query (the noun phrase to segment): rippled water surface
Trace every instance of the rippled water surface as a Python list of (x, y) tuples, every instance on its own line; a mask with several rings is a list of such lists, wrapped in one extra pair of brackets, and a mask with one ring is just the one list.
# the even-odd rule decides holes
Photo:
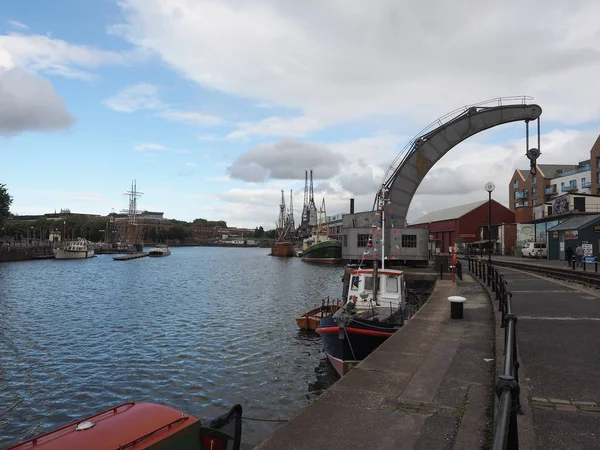
[[(264, 418), (290, 418), (335, 380), (334, 371), (327, 365), (319, 337), (298, 332), (294, 317), (317, 304), (324, 297), (338, 298), (341, 293), (342, 268), (307, 264), (296, 258), (282, 259), (268, 256), (269, 249), (248, 249), (196, 247), (173, 249), (170, 257), (115, 261), (110, 254), (86, 260), (50, 260), (0, 264), (0, 449), (125, 401), (147, 401), (169, 405), (203, 419), (218, 416), (236, 402), (242, 405), (246, 416)], [(244, 421), (244, 448), (256, 445), (274, 430), (275, 424)]]

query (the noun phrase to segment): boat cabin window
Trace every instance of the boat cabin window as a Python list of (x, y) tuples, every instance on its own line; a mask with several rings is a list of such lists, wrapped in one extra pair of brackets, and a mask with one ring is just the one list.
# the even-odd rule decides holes
[(387, 293), (398, 293), (398, 278), (394, 276), (387, 276), (386, 281), (386, 286), (385, 288)]
[(359, 289), (360, 277), (358, 276), (354, 276), (352, 277), (351, 290), (357, 290)]
[[(365, 276), (365, 285), (364, 290), (367, 291), (373, 291), (373, 277), (371, 276)], [(381, 278), (382, 277), (378, 276), (378, 292), (382, 291), (381, 290)]]

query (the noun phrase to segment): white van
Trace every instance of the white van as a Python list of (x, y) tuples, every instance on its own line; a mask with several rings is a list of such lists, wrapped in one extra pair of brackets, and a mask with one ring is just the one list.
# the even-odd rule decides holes
[(531, 242), (523, 245), (522, 250), (522, 257), (539, 258), (547, 258), (547, 250), (546, 243), (538, 243)]

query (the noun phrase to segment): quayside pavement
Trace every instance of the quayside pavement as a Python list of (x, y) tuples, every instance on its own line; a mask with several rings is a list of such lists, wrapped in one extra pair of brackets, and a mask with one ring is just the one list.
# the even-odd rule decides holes
[[(517, 317), (516, 336), (520, 365), (519, 376), (524, 414), (518, 416), (520, 449), (568, 450), (600, 449), (600, 295), (594, 290), (563, 283), (536, 275), (508, 268), (498, 267), (508, 283), (509, 290), (513, 293), (512, 305)], [(497, 345), (502, 346), (502, 340)]]
[[(447, 280), (438, 281), (430, 298), (417, 314), (400, 330), (317, 399), (255, 448), (263, 450), (329, 449), (327, 450), (372, 448), (395, 450), (409, 449), (464, 450), (480, 449), (490, 439), (494, 373), (494, 327), (493, 310), (486, 292), (471, 276), (465, 274), (465, 280), (457, 284)], [(457, 294), (467, 297), (463, 320), (450, 320), (450, 306), (446, 297)]]

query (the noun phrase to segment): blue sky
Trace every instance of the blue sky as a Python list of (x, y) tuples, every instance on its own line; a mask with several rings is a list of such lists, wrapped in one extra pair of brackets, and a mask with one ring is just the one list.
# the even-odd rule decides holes
[[(427, 124), (455, 108), (497, 96), (531, 94), (543, 109), (542, 163), (573, 163), (585, 158), (599, 131), (600, 108), (595, 100), (600, 89), (594, 78), (600, 50), (594, 35), (600, 27), (591, 19), (599, 8), (593, 2), (575, 1), (561, 7), (559, 15), (542, 9), (543, 2), (505, 2), (484, 11), (475, 10), (469, 20), (441, 1), (433, 14), (417, 2), (345, 1), (268, 2), (123, 0), (52, 1), (19, 0), (0, 4), (0, 99), (5, 98), (0, 117), (7, 125), (0, 124), (0, 183), (5, 183), (14, 197), (13, 214), (45, 213), (59, 209), (104, 214), (128, 207), (124, 193), (135, 178), (142, 193), (139, 208), (164, 211), (166, 217), (187, 220), (197, 218), (222, 219), (235, 226), (272, 226), (277, 218), (280, 190), (294, 190), (295, 214), (301, 216), (305, 169), (314, 169), (316, 204), (325, 196), (329, 214), (347, 212), (349, 199), (356, 198), (358, 209), (369, 209), (385, 169), (409, 139)], [(433, 210), (485, 198), (483, 186), (490, 179), (498, 186), (498, 200), (506, 202), (511, 172), (525, 165), (523, 124), (514, 124), (480, 134), (451, 151), (424, 179), (428, 186), (414, 198), (408, 220)], [(512, 18), (500, 26), (489, 17)]]

